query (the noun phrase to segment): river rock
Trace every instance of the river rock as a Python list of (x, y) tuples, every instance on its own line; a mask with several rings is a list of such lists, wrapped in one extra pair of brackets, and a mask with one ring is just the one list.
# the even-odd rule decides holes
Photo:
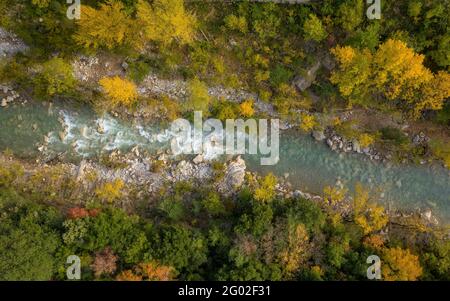
[(195, 164), (199, 164), (203, 162), (204, 159), (202, 154), (197, 155), (193, 160), (194, 165)]
[(239, 156), (227, 166), (223, 180), (218, 184), (219, 191), (227, 195), (231, 194), (234, 191), (238, 188), (241, 187), (244, 182), (245, 178), (246, 165), (244, 160)]
[(293, 197), (299, 198), (304, 197), (304, 196), (303, 192), (299, 190), (295, 190), (293, 195), (295, 196)]
[(97, 127), (97, 132), (101, 134), (104, 134), (105, 133), (105, 129), (103, 125), (100, 123), (99, 123)]
[(429, 139), (425, 134), (424, 132), (420, 132), (419, 134), (414, 135), (412, 140), (413, 144), (418, 145), (426, 143), (430, 140)]
[(191, 163), (184, 160), (183, 160), (181, 161), (180, 161), (175, 170), (173, 174), (173, 176), (176, 180), (183, 181), (190, 180), (192, 177), (194, 169), (192, 164)]
[(313, 131), (312, 134), (313, 138), (317, 141), (322, 141), (326, 139), (326, 137), (323, 131), (315, 130), (317, 131)]
[(67, 135), (67, 132), (65, 131), (61, 131), (59, 132), (59, 136), (62, 142), (63, 141), (64, 141)]
[(353, 140), (352, 143), (352, 149), (354, 152), (361, 153), (361, 149), (360, 144), (357, 140)]
[(328, 146), (331, 148), (333, 148), (334, 145), (332, 140), (331, 139), (327, 139), (327, 141), (326, 141)]
[(167, 163), (168, 159), (168, 155), (163, 153), (163, 154), (160, 155), (157, 160), (163, 162), (165, 164)]
[(136, 146), (132, 148), (131, 152), (135, 154), (135, 156), (139, 157), (140, 155), (140, 154), (138, 146)]

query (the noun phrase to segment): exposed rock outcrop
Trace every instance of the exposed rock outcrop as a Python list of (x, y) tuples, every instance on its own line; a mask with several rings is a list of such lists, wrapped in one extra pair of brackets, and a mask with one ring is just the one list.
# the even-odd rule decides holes
[(306, 71), (304, 75), (298, 75), (294, 78), (293, 83), (300, 91), (304, 91), (311, 86), (314, 81), (316, 77), (316, 74), (319, 69), (321, 65), (320, 61), (315, 63), (315, 64)]
[(28, 48), (28, 46), (20, 39), (14, 34), (0, 27), (0, 59), (13, 56), (14, 55), (19, 52), (25, 52)]
[(245, 178), (246, 166), (245, 162), (239, 155), (235, 160), (230, 163), (226, 168), (225, 175), (223, 181), (219, 185), (219, 191), (225, 194), (229, 194), (234, 191), (238, 188), (241, 187), (244, 182)]

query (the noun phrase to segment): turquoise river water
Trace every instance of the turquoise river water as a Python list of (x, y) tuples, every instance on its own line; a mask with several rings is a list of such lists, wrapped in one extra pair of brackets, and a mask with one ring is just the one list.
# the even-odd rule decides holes
[[(280, 139), (280, 161), (275, 166), (261, 166), (258, 156), (245, 156), (249, 170), (265, 173), (272, 172), (280, 176), (288, 175), (288, 179), (293, 186), (312, 193), (320, 193), (325, 185), (334, 185), (338, 179), (350, 189), (358, 182), (372, 189), (382, 203), (399, 208), (430, 208), (437, 215), (446, 220), (450, 220), (450, 174), (448, 170), (439, 165), (401, 165), (373, 162), (361, 154), (338, 154), (332, 151), (322, 142), (318, 142), (310, 137), (291, 132), (282, 132)], [(75, 160), (84, 157), (91, 157), (117, 149), (128, 150), (135, 146), (150, 152), (169, 147), (170, 132), (152, 125), (136, 124), (119, 120), (107, 115), (99, 117), (88, 108), (71, 105), (63, 106), (33, 103), (25, 105), (14, 104), (0, 110), (0, 150), (9, 149), (22, 158), (34, 158), (41, 153), (50, 157), (59, 153), (65, 153), (68, 160)], [(38, 150), (46, 142), (46, 147)]]

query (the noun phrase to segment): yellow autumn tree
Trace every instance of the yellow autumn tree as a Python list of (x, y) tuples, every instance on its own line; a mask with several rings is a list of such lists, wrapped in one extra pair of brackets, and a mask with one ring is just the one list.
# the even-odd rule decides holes
[(124, 186), (124, 182), (120, 179), (115, 179), (114, 181), (105, 183), (96, 189), (95, 192), (96, 196), (101, 200), (103, 200), (111, 203), (115, 200), (119, 199), (123, 194), (122, 190)]
[(140, 263), (131, 270), (123, 270), (120, 274), (116, 276), (116, 280), (121, 281), (140, 281), (144, 280), (149, 281), (167, 281), (174, 280), (176, 275), (176, 271), (173, 267), (169, 266), (162, 265), (155, 261)]
[(51, 0), (32, 0), (32, 4), (40, 8), (45, 8), (49, 6)]
[(374, 136), (367, 133), (363, 133), (359, 135), (358, 140), (362, 148), (365, 148), (371, 145), (375, 142), (375, 138)]
[(335, 205), (343, 201), (345, 198), (348, 191), (346, 188), (336, 187), (330, 186), (326, 186), (323, 191), (324, 195), (324, 199), (327, 203), (331, 205)]
[(417, 54), (402, 41), (391, 39), (380, 45), (373, 58), (373, 68), (375, 76), (373, 82), (376, 88), (381, 90), (388, 99), (399, 99), (407, 100), (414, 96), (415, 91), (419, 90), (424, 84), (432, 80), (433, 76), (431, 72), (423, 65), (424, 55)]
[(434, 75), (432, 79), (424, 85), (420, 94), (415, 100), (414, 112), (414, 116), (418, 117), (423, 110), (429, 109), (434, 110), (438, 110), (442, 109), (445, 101), (447, 99), (450, 97), (450, 73), (441, 70), (438, 74)]
[(383, 253), (382, 262), (382, 279), (389, 281), (415, 281), (421, 276), (423, 271), (421, 266), (419, 260), (418, 256), (414, 255), (407, 249), (405, 250), (397, 247), (393, 248), (385, 249)]
[(279, 259), (284, 266), (284, 268), (288, 274), (293, 273), (298, 270), (301, 264), (307, 259), (308, 253), (308, 249), (309, 239), (307, 230), (303, 224), (297, 224), (295, 225), (288, 225), (288, 229), (286, 245), (281, 251), (279, 255)]
[(105, 95), (111, 103), (113, 107), (119, 105), (131, 106), (136, 100), (138, 96), (137, 92), (137, 88), (135, 84), (129, 80), (123, 79), (118, 76), (112, 77), (105, 77), (100, 80), (99, 83), (101, 86)]
[(380, 94), (388, 100), (401, 100), (408, 111), (412, 112), (414, 117), (419, 117), (424, 110), (438, 110), (442, 108), (444, 102), (450, 95), (449, 72), (441, 71), (435, 75), (423, 65), (425, 56), (415, 53), (413, 49), (408, 47), (404, 41), (390, 39), (379, 46), (374, 55), (367, 49), (360, 50), (347, 46), (338, 46), (331, 50), (338, 63), (338, 69), (332, 73), (330, 80), (337, 85), (341, 94), (349, 100), (350, 104), (357, 103), (369, 106), (370, 94)]
[(337, 84), (340, 92), (343, 96), (348, 98), (350, 105), (354, 103), (363, 103), (367, 94), (368, 94), (370, 83), (370, 78), (372, 74), (371, 65), (372, 55), (368, 49), (360, 51), (349, 46), (338, 46), (331, 51), (334, 55), (338, 63), (339, 67), (336, 71), (333, 72), (330, 79), (332, 83)]
[(385, 242), (382, 236), (378, 234), (375, 234), (371, 235), (364, 237), (363, 241), (363, 245), (367, 248), (378, 250), (381, 250), (383, 247)]
[(189, 12), (185, 9), (183, 0), (154, 0), (151, 5), (147, 1), (139, 0), (137, 7), (137, 17), (144, 31), (146, 39), (159, 42), (163, 44), (168, 44), (175, 40), (182, 44), (188, 44), (192, 42), (194, 38), (195, 30), (197, 26), (197, 21), (194, 15)]
[(315, 117), (313, 115), (306, 113), (301, 113), (300, 118), (301, 116), (300, 127), (303, 131), (307, 132), (313, 129), (317, 124)]
[(266, 202), (272, 200), (275, 195), (275, 187), (277, 183), (277, 180), (275, 176), (271, 173), (269, 173), (258, 183), (258, 187), (255, 189), (254, 194), (254, 198), (259, 201)]
[(99, 10), (86, 5), (82, 5), (80, 19), (77, 21), (78, 29), (74, 37), (75, 41), (80, 45), (86, 48), (91, 48), (96, 49), (101, 47), (111, 49), (125, 45), (138, 45), (137, 32), (138, 28), (133, 20), (125, 10), (123, 3), (117, 0), (110, 0), (105, 3), (100, 4)]
[(369, 191), (363, 187), (360, 183), (356, 183), (355, 192), (353, 199), (353, 208), (354, 220), (357, 225), (361, 227), (365, 235), (380, 230), (385, 227), (388, 222), (388, 218), (384, 211), (384, 208), (373, 203), (369, 203), (370, 198)]
[(240, 112), (242, 116), (246, 117), (250, 117), (254, 115), (254, 111), (253, 104), (254, 104), (253, 100), (249, 99), (242, 102), (239, 106)]

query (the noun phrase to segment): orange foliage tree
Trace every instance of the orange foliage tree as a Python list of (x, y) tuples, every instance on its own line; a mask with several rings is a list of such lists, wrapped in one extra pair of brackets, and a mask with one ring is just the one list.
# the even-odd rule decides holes
[(402, 249), (397, 247), (387, 249), (383, 252), (382, 267), (382, 275), (384, 280), (391, 281), (415, 281), (421, 276), (423, 271), (421, 266), (419, 260), (418, 256), (414, 255), (407, 249)]

